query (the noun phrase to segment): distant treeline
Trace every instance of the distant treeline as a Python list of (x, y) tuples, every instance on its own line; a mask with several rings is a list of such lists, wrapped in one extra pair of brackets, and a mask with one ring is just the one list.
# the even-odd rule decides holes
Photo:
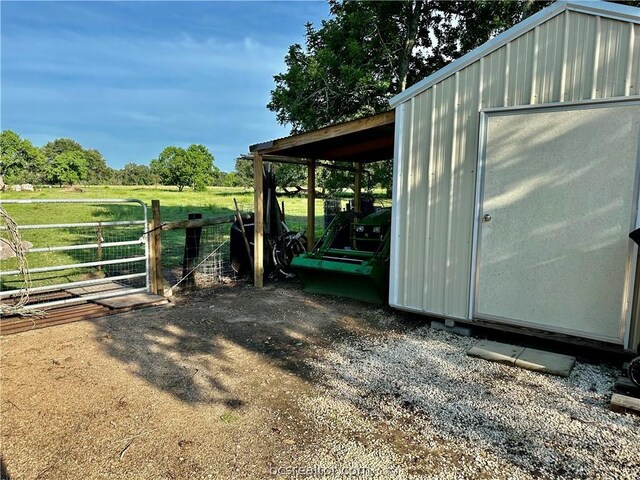
[[(30, 183), (36, 185), (164, 185), (177, 186), (180, 191), (187, 187), (196, 190), (203, 190), (208, 186), (253, 187), (253, 162), (251, 157), (240, 156), (236, 159), (234, 172), (222, 172), (215, 166), (214, 157), (204, 145), (193, 144), (187, 148), (168, 146), (147, 164), (126, 163), (122, 169), (114, 169), (108, 166), (102, 154), (97, 149), (86, 149), (77, 141), (67, 138), (56, 139), (39, 148), (33, 145), (31, 141), (10, 130), (0, 132), (0, 186)], [(322, 194), (332, 194), (351, 187), (354, 179), (353, 164), (337, 164), (345, 170), (328, 169), (319, 167), (316, 174), (316, 185)], [(307, 169), (304, 165), (284, 164), (274, 164), (279, 187), (289, 194), (306, 193)], [(383, 188), (390, 194), (392, 165), (390, 160), (368, 165), (364, 177), (364, 189)]]
[(127, 163), (122, 169), (115, 169), (108, 166), (104, 157), (97, 149), (87, 149), (73, 139), (61, 138), (52, 141), (39, 148), (33, 145), (31, 141), (10, 130), (5, 130), (0, 133), (0, 186), (28, 183), (38, 185), (155, 185), (159, 184), (176, 186), (181, 190), (187, 187), (197, 190), (202, 190), (209, 186), (252, 186), (253, 176), (241, 180), (238, 174), (222, 172), (214, 165), (214, 157), (204, 145), (192, 145), (186, 149), (173, 146), (166, 147), (149, 165), (132, 163)]

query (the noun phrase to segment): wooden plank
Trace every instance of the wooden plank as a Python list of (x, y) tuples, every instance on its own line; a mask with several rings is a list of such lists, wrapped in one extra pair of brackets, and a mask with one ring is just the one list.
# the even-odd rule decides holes
[(95, 301), (98, 305), (102, 305), (112, 309), (119, 309), (137, 307), (141, 306), (156, 305), (167, 303), (167, 299), (157, 295), (146, 293), (136, 293), (127, 295), (96, 300)]
[[(233, 223), (236, 219), (236, 215), (219, 215), (193, 220), (186, 220), (171, 222), (165, 222), (160, 229), (165, 230), (183, 229), (217, 225), (227, 223)], [(242, 216), (243, 220), (251, 220), (251, 215), (246, 214)]]
[(262, 155), (256, 152), (254, 155), (254, 248), (254, 286), (258, 288), (263, 288), (264, 264), (263, 254), (264, 218), (264, 205), (263, 162)]
[(307, 165), (308, 175), (307, 198), (307, 250), (310, 251), (313, 247), (315, 243), (315, 180), (316, 166), (314, 160), (309, 160)]
[(395, 110), (391, 110), (377, 115), (347, 122), (337, 125), (327, 127), (317, 130), (296, 135), (261, 144), (251, 145), (250, 151), (256, 153), (265, 154), (288, 148), (297, 147), (370, 129), (386, 125), (395, 124)]
[(347, 161), (349, 157), (353, 157), (358, 155), (365, 154), (368, 152), (380, 150), (387, 148), (392, 148), (394, 144), (394, 140), (393, 136), (377, 138), (372, 140), (356, 143), (348, 143), (339, 147), (328, 149), (323, 153), (329, 158), (338, 158), (342, 157)]
[(614, 393), (611, 398), (610, 407), (611, 410), (617, 412), (632, 412), (640, 414), (640, 398), (636, 398), (616, 393)]
[(116, 282), (108, 281), (107, 282), (94, 285), (90, 285), (63, 290), (75, 296), (79, 296), (92, 294), (111, 291), (119, 289), (127, 288), (120, 284)]

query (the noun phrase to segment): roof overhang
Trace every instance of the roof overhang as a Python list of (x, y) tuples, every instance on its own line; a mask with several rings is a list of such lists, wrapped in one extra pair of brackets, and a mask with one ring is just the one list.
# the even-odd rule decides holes
[(528, 32), (546, 21), (567, 10), (609, 18), (632, 23), (640, 23), (640, 8), (603, 1), (573, 1), (559, 0), (514, 26), (446, 66), (390, 99), (390, 105), (394, 108), (398, 105), (421, 93), (478, 60)]
[(380, 114), (327, 127), (321, 129), (250, 146), (250, 152), (266, 155), (322, 160), (356, 162), (369, 163), (393, 158), (394, 152), (395, 110), (391, 110)]

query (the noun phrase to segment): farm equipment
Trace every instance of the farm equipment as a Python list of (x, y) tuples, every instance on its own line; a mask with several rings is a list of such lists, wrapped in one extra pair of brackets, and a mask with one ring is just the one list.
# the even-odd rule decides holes
[[(264, 245), (265, 273), (278, 278), (288, 278), (294, 276), (289, 264), (294, 256), (305, 251), (306, 238), (303, 232), (296, 232), (290, 230), (284, 220), (284, 215), (281, 209), (276, 196), (276, 177), (271, 168), (265, 165), (264, 177), (264, 234), (265, 240)], [(230, 253), (232, 269), (240, 276), (249, 275), (253, 269), (254, 247), (254, 215), (250, 212), (248, 220), (234, 222), (230, 230)]]
[(299, 255), (292, 260), (291, 267), (303, 283), (306, 292), (333, 295), (352, 298), (371, 303), (386, 303), (389, 277), (391, 208), (384, 208), (361, 217), (352, 210), (344, 211), (337, 214), (323, 235), (310, 252)]

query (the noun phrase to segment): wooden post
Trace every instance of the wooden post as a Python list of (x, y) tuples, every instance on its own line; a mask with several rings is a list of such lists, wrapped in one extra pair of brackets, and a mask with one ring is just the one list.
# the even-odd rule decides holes
[(161, 217), (160, 204), (159, 200), (152, 200), (152, 225), (153, 229), (151, 236), (154, 252), (152, 258), (152, 270), (153, 278), (152, 285), (154, 285), (153, 289), (153, 293), (159, 295), (164, 296), (164, 281), (162, 261), (161, 222)]
[(315, 160), (308, 160), (307, 166), (308, 172), (307, 197), (307, 250), (310, 251), (315, 244)]
[(355, 178), (354, 193), (354, 209), (356, 213), (361, 213), (361, 200), (362, 178), (362, 163), (357, 161), (356, 166)]
[[(195, 287), (195, 277), (192, 271), (196, 264), (197, 259), (199, 255), (200, 240), (202, 227), (186, 228), (182, 278), (187, 277), (185, 283), (185, 288), (191, 288)], [(201, 213), (192, 213), (188, 215), (188, 219), (191, 220), (203, 218)]]
[(149, 261), (149, 285), (150, 293), (154, 294), (158, 294), (157, 277), (156, 269), (157, 267), (156, 263), (157, 247), (156, 249), (154, 230), (155, 226), (153, 218), (148, 222), (148, 229), (147, 238)]
[(263, 288), (263, 282), (264, 266), (263, 251), (264, 221), (264, 195), (263, 191), (264, 187), (263, 180), (263, 160), (261, 154), (256, 152), (254, 155), (254, 286), (258, 288)]

